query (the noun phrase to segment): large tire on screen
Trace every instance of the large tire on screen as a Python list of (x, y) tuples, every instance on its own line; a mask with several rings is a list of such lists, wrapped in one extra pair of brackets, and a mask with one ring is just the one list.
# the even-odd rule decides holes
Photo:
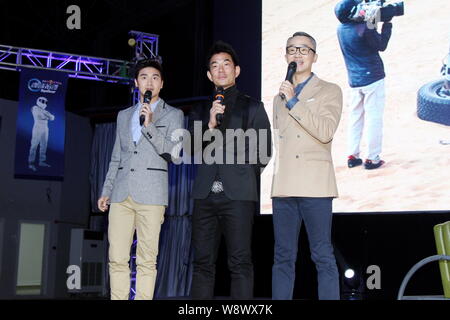
[(444, 84), (445, 80), (437, 80), (424, 85), (420, 89), (418, 93), (417, 110), (417, 114), (420, 119), (450, 126), (450, 96), (444, 94), (443, 89)]

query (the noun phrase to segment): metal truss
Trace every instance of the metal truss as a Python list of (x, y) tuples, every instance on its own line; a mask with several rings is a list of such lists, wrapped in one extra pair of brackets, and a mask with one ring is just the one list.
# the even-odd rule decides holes
[(159, 42), (159, 36), (157, 35), (142, 32), (138, 31), (130, 31), (129, 34), (130, 38), (135, 40), (135, 57), (137, 60), (146, 59), (152, 59), (161, 60), (158, 54)]
[[(67, 53), (55, 52), (37, 49), (23, 48), (4, 45), (0, 45), (0, 69), (19, 71), (23, 68), (28, 68), (46, 70), (50, 70), (68, 73), (71, 78), (119, 83), (133, 86), (133, 77), (129, 75), (135, 63), (144, 59), (154, 59), (162, 63), (162, 60), (158, 53), (159, 49), (159, 36), (138, 31), (130, 31), (129, 35), (131, 39), (129, 44), (134, 47), (134, 55), (131, 62), (119, 60), (87, 56), (83, 56)], [(133, 104), (139, 102), (139, 92), (133, 89)]]
[[(134, 63), (144, 59), (154, 59), (162, 63), (162, 58), (158, 55), (159, 41), (159, 36), (138, 31), (129, 31), (130, 40), (129, 45), (134, 46), (135, 52), (135, 56), (133, 60)], [(136, 104), (139, 102), (139, 92), (136, 88), (133, 93), (133, 103)]]
[(54, 52), (37, 49), (22, 48), (3, 45), (0, 45), (0, 69), (19, 71), (23, 68), (27, 68), (47, 70), (69, 73), (69, 77), (74, 78), (115, 83), (131, 84), (131, 80), (128, 75), (131, 67), (131, 63), (127, 61), (118, 60), (103, 58), (77, 55), (66, 53)]

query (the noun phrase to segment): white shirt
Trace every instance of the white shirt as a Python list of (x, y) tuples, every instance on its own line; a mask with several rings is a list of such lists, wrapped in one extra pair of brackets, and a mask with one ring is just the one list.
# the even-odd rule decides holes
[[(133, 140), (136, 144), (140, 139), (142, 134), (141, 132), (142, 126), (140, 126), (139, 118), (140, 116), (140, 111), (142, 107), (142, 103), (140, 102), (134, 107), (135, 109), (133, 115), (131, 118), (131, 131)], [(157, 105), (160, 101), (160, 99), (159, 99), (154, 103), (150, 104), (150, 108), (154, 114)]]

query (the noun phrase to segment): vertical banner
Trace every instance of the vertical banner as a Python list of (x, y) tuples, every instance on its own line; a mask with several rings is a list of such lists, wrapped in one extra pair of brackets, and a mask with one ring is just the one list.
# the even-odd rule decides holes
[(63, 180), (64, 172), (65, 117), (65, 99), (68, 77), (66, 73), (39, 70), (23, 69), (21, 73), (18, 114), (17, 119), (15, 165), (15, 178)]

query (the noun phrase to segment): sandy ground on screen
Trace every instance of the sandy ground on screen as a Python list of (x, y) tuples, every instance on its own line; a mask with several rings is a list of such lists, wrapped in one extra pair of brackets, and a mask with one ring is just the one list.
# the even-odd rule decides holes
[[(420, 120), (416, 114), (418, 89), (424, 84), (439, 79), (442, 60), (448, 52), (450, 37), (450, 2), (446, 0), (405, 0), (405, 16), (393, 18), (393, 32), (388, 48), (382, 55), (386, 73), (386, 104), (384, 118), (384, 133), (382, 158), (387, 162), (382, 168), (375, 170), (365, 170), (361, 167), (347, 169), (347, 154), (346, 150), (348, 109), (348, 81), (346, 69), (337, 38), (336, 30), (339, 23), (334, 14), (335, 0), (263, 0), (262, 55), (262, 97), (271, 120), (272, 118), (272, 100), (285, 76), (287, 64), (284, 59), (284, 49), (287, 38), (297, 31), (305, 31), (314, 36), (318, 43), (319, 58), (312, 70), (322, 79), (339, 84), (344, 93), (344, 105), (342, 117), (333, 142), (333, 156), (340, 197), (334, 201), (333, 212), (362, 212), (448, 210), (450, 195), (450, 145), (440, 145), (440, 140), (450, 140), (450, 127)], [(273, 167), (272, 161), (262, 174), (262, 213), (272, 213), (272, 208), (270, 196)], [(363, 135), (362, 158), (367, 154)]]

